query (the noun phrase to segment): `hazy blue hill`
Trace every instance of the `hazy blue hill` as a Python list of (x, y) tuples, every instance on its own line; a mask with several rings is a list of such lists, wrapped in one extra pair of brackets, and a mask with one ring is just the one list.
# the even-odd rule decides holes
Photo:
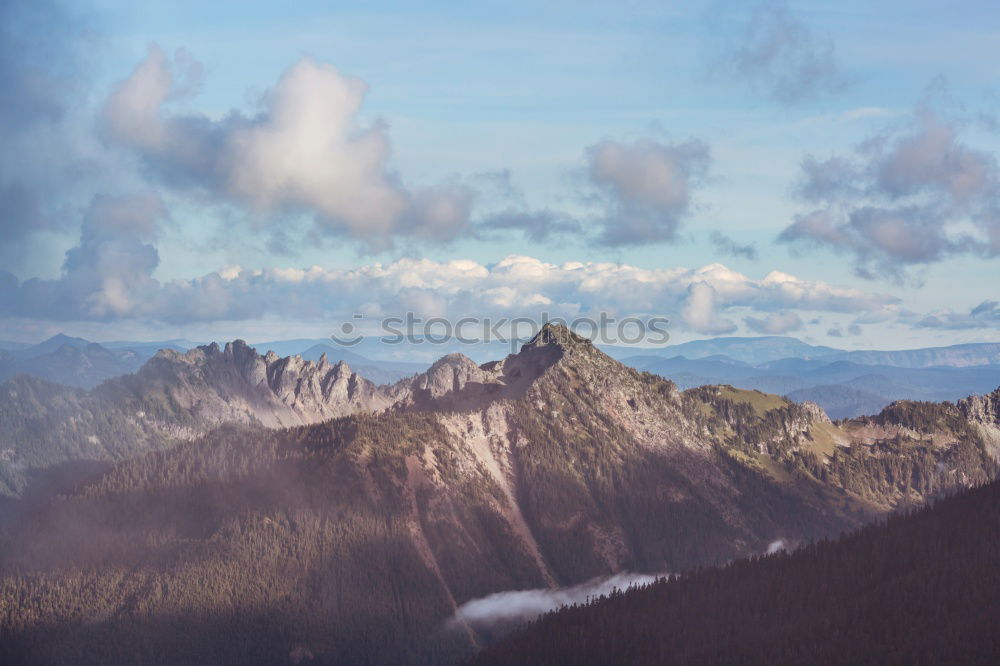
[(318, 346), (331, 346), (330, 340), (325, 338), (307, 339), (296, 339), (250, 343), (250, 346), (254, 348), (261, 354), (265, 354), (269, 351), (273, 351), (280, 356), (289, 356), (300, 355), (312, 348)]
[(79, 349), (85, 348), (90, 342), (82, 338), (68, 336), (60, 333), (42, 342), (16, 351), (16, 357), (20, 360), (26, 360), (54, 352), (66, 345)]
[(175, 339), (171, 340), (147, 342), (122, 341), (104, 342), (100, 343), (104, 348), (112, 350), (124, 350), (131, 351), (149, 358), (156, 354), (156, 352), (162, 349), (173, 349), (179, 351), (185, 351), (199, 345), (189, 340), (183, 339)]
[(965, 343), (951, 346), (893, 351), (856, 351), (842, 352), (834, 356), (860, 364), (877, 365), (885, 365), (916, 368), (936, 366), (945, 366), (960, 367), (996, 364), (1000, 363), (1000, 343)]
[[(671, 358), (657, 360), (653, 362), (643, 364), (641, 369), (668, 377), (676, 373), (685, 373), (722, 380), (707, 383), (732, 383), (732, 381), (746, 378), (761, 374), (758, 369), (748, 365), (721, 361), (716, 357), (701, 359), (690, 359), (683, 356), (676, 356)], [(624, 361), (632, 366), (631, 358)]]
[(28, 356), (15, 352), (0, 359), (0, 381), (21, 374), (28, 375), (60, 384), (81, 388), (91, 388), (110, 378), (134, 372), (149, 358), (129, 350), (121, 350), (113, 352), (95, 343), (87, 343), (82, 346), (66, 343), (51, 351)]
[(28, 375), (68, 386), (83, 388), (93, 388), (107, 379), (135, 372), (161, 349), (183, 350), (187, 348), (173, 341), (161, 342), (136, 342), (120, 341), (98, 344), (82, 338), (58, 334), (40, 343), (33, 345), (25, 345), (0, 353), (0, 381), (21, 374)]
[(381, 385), (394, 383), (402, 379), (426, 370), (427, 366), (423, 364), (402, 362), (373, 360), (347, 350), (330, 346), (326, 344), (317, 344), (300, 354), (305, 360), (317, 362), (325, 354), (329, 363), (345, 362), (358, 374), (375, 383)]
[(820, 359), (785, 358), (758, 364), (756, 367), (762, 370), (766, 370), (770, 372), (799, 373), (820, 368), (829, 365), (831, 361), (825, 358)]
[(812, 345), (789, 336), (763, 336), (759, 337), (731, 337), (692, 341), (679, 344), (652, 348), (644, 348), (613, 346), (603, 347), (604, 351), (621, 360), (639, 356), (669, 358), (680, 355), (690, 359), (701, 359), (717, 355), (721, 355), (759, 367), (768, 367), (775, 363), (790, 363), (794, 366), (803, 361), (824, 364), (841, 360), (864, 365), (876, 365), (909, 368), (925, 368), (935, 366), (964, 367), (1000, 364), (1000, 343), (969, 343), (940, 347), (890, 351), (868, 350), (847, 351), (825, 346)]
[(835, 418), (846, 418), (874, 412), (892, 400), (956, 400), (970, 393), (987, 393), (1000, 384), (1000, 366), (992, 365), (957, 367), (934, 366), (913, 368), (887, 365), (867, 365), (848, 360), (785, 358), (752, 366), (724, 357), (716, 356), (694, 359), (679, 356), (663, 359), (653, 355), (627, 357), (623, 362), (632, 366), (670, 379), (683, 388), (714, 384), (730, 384), (737, 387), (790, 396), (794, 399), (815, 401)]
[(828, 415), (833, 419), (851, 418), (864, 414), (876, 414), (892, 401), (874, 392), (845, 385), (819, 385), (807, 388), (795, 390), (787, 393), (788, 398), (797, 402), (813, 402), (821, 405)]
[(722, 355), (753, 365), (791, 357), (811, 359), (831, 355), (841, 351), (831, 347), (811, 345), (795, 338), (786, 336), (764, 336), (760, 337), (727, 337), (686, 342), (661, 348), (655, 354), (661, 356), (682, 356), (693, 359)]

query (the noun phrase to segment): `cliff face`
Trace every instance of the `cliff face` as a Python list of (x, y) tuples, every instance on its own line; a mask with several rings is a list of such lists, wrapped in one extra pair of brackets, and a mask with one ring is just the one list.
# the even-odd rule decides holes
[(239, 339), (221, 349), (215, 344), (196, 348), (185, 353), (169, 350), (161, 351), (132, 378), (119, 382), (138, 396), (157, 394), (198, 421), (210, 424), (229, 422), (258, 422), (267, 427), (285, 427), (319, 422), (357, 412), (385, 409), (391, 400), (373, 384), (350, 370), (346, 363), (328, 364), (324, 355), (317, 363), (306, 361), (297, 356), (282, 358), (271, 352), (262, 356)]
[(1000, 387), (991, 393), (983, 396), (971, 396), (958, 402), (958, 407), (961, 412), (982, 438), (990, 453), (995, 459), (1000, 460)]

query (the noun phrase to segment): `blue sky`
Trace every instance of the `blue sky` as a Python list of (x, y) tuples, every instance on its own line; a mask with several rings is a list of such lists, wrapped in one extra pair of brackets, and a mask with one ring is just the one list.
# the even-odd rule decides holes
[[(3, 117), (6, 151), (0, 173), (6, 247), (0, 258), (0, 338), (30, 340), (60, 330), (101, 338), (318, 336), (353, 312), (389, 314), (405, 309), (456, 317), (478, 308), (495, 316), (597, 312), (670, 316), (675, 339), (782, 332), (834, 346), (892, 348), (999, 339), (1000, 179), (997, 174), (1000, 10), (988, 3), (776, 3), (258, 3), (102, 2), (87, 6), (13, 2), (4, 10), (6, 27), (19, 36), (0, 52), (0, 81), (25, 107)], [(294, 128), (281, 125), (279, 109), (287, 109)], [(287, 155), (307, 156), (282, 167)]]

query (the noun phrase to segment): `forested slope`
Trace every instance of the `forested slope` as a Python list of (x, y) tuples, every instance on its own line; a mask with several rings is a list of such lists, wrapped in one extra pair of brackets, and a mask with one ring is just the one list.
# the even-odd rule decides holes
[(995, 663), (1000, 656), (1000, 617), (994, 611), (1000, 600), (1000, 482), (995, 482), (939, 501), (933, 507), (894, 517), (840, 539), (805, 546), (792, 553), (737, 561), (725, 567), (698, 570), (642, 588), (616, 592), (584, 605), (556, 611), (482, 652), (473, 663), (481, 665), (520, 664), (764, 664), (787, 663), (832, 664)]

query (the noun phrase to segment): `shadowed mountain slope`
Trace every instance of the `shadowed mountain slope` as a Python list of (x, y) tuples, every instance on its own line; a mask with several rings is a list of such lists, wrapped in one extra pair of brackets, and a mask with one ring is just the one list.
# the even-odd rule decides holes
[(995, 663), (1000, 652), (1000, 618), (987, 610), (1000, 603), (1000, 542), (994, 536), (1000, 528), (1000, 484), (994, 483), (947, 498), (929, 508), (867, 528), (837, 541), (806, 546), (793, 553), (735, 562), (724, 568), (703, 570), (638, 589), (619, 591), (590, 603), (552, 613), (480, 654), (474, 664), (685, 664)]

